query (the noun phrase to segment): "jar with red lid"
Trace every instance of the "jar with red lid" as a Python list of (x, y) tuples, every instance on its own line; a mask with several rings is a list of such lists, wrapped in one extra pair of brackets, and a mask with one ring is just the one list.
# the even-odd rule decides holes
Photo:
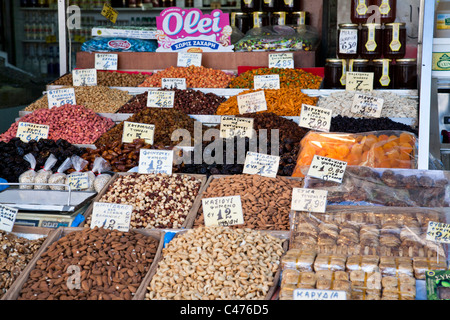
[(360, 57), (366, 59), (377, 59), (381, 58), (383, 52), (382, 39), (382, 33), (381, 24), (371, 23), (369, 24), (363, 24), (361, 27), (359, 41), (359, 49)]
[(384, 26), (383, 35), (383, 57), (390, 59), (400, 59), (404, 57), (406, 53), (406, 23), (389, 23)]
[(373, 87), (375, 89), (393, 89), (394, 79), (394, 74), (392, 64), (392, 59), (373, 59), (374, 82)]
[(327, 59), (324, 70), (324, 89), (345, 89), (346, 83), (347, 61), (344, 59)]
[(389, 23), (393, 23), (396, 19), (396, 15), (397, 1), (395, 0), (372, 0), (372, 4), (378, 6), (380, 14), (381, 21), (379, 21), (383, 24)]
[(354, 59), (358, 58), (359, 54), (358, 40), (359, 36), (359, 31), (358, 24), (340, 24), (338, 29), (337, 50), (337, 55), (339, 59)]
[(289, 12), (300, 11), (300, 0), (278, 0), (278, 10), (281, 11)]
[(417, 59), (397, 59), (393, 67), (394, 71), (394, 89), (417, 89)]
[(361, 24), (367, 23), (369, 18), (372, 14), (369, 10), (369, 6), (371, 5), (370, 0), (351, 0), (351, 19), (352, 23)]

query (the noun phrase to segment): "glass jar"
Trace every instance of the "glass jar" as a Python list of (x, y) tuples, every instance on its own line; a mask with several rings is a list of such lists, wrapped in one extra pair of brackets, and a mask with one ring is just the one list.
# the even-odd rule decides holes
[(382, 30), (380, 24), (370, 23), (372, 24), (363, 24), (360, 31), (359, 44), (359, 53), (361, 58), (368, 59), (377, 59), (381, 58), (382, 54)]
[(373, 59), (374, 80), (373, 89), (393, 89), (393, 80), (394, 72), (393, 74), (392, 59)]
[(241, 32), (245, 34), (250, 28), (250, 18), (248, 14), (241, 12), (232, 12), (231, 15), (231, 26), (238, 28)]
[(283, 11), (289, 12), (300, 11), (300, 0), (278, 0), (278, 10)]
[(259, 12), (254, 12), (252, 13), (252, 17), (253, 25), (252, 23), (253, 28), (259, 28), (270, 25), (269, 24), (269, 17), (267, 13), (257, 11)]
[(285, 12), (273, 12), (271, 15), (271, 25), (286, 25), (287, 13)]
[(370, 65), (370, 61), (367, 59), (350, 59), (348, 62), (348, 72), (359, 72), (366, 73), (373, 72), (372, 66)]
[(359, 34), (358, 24), (340, 24), (338, 30), (337, 51), (337, 55), (339, 59), (354, 59), (358, 58), (359, 54), (358, 42)]
[(395, 65), (393, 66), (394, 72), (394, 89), (417, 89), (417, 59), (397, 59)]
[(326, 61), (324, 73), (324, 89), (345, 89), (346, 81), (347, 63), (345, 59), (327, 59)]
[(396, 0), (372, 0), (372, 4), (378, 6), (379, 8), (381, 21), (379, 21), (383, 24), (389, 23), (393, 23), (394, 22), (396, 18), (396, 14), (397, 2)]
[(371, 15), (371, 14), (368, 9), (371, 4), (369, 0), (351, 0), (351, 19), (352, 23), (361, 24), (367, 23), (367, 21)]
[(194, 5), (194, 1), (192, 0), (185, 0), (185, 7), (193, 7)]
[(261, 0), (261, 10), (265, 12), (274, 12), (278, 10), (277, 1), (278, 0)]
[(287, 24), (292, 25), (298, 25), (296, 26), (307, 25), (309, 16), (308, 18), (307, 12), (303, 11), (298, 11), (290, 13), (289, 12), (287, 19)]
[(260, 0), (241, 0), (241, 11), (244, 12), (250, 13), (255, 11), (259, 11), (260, 9)]
[(404, 57), (406, 53), (406, 23), (387, 23), (383, 31), (383, 57), (391, 59), (400, 59)]

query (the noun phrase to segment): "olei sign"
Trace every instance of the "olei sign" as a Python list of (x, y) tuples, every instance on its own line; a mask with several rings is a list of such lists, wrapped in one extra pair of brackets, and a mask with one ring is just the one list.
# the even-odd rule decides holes
[(184, 9), (177, 7), (172, 7), (166, 9), (161, 12), (160, 16), (156, 18), (157, 26), (157, 30), (156, 37), (158, 41), (158, 52), (232, 52), (233, 48), (230, 37), (232, 32), (230, 24), (229, 15), (224, 13), (218, 9), (212, 11), (211, 14), (203, 14), (201, 10), (195, 8), (191, 9)]

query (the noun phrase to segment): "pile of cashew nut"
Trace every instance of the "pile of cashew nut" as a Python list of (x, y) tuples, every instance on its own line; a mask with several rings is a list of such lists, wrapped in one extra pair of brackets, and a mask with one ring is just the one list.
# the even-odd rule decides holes
[(224, 227), (200, 227), (178, 235), (163, 249), (163, 258), (159, 263), (155, 274), (149, 284), (145, 298), (147, 300), (258, 300), (267, 299), (267, 295), (270, 289), (275, 283), (275, 275), (278, 270), (281, 258), (284, 253), (283, 240), (261, 232), (249, 229), (235, 229)]

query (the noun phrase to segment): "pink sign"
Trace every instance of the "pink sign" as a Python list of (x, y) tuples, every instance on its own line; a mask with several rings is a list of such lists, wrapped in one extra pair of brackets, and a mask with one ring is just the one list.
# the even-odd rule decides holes
[(172, 7), (163, 10), (159, 17), (156, 18), (157, 26), (157, 32), (156, 36), (159, 47), (156, 51), (171, 52), (169, 51), (202, 52), (232, 51), (233, 47), (230, 43), (230, 38), (232, 31), (229, 18), (229, 14), (225, 14), (220, 10), (216, 9), (209, 14), (203, 14), (201, 10), (197, 9), (184, 9), (176, 7)]

